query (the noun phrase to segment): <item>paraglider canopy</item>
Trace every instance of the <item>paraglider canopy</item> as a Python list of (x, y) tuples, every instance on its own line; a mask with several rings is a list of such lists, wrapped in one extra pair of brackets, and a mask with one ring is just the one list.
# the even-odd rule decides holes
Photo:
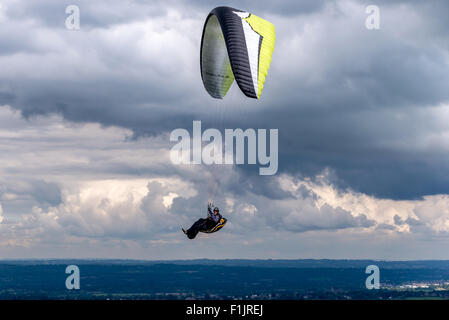
[(273, 24), (250, 13), (228, 7), (217, 7), (210, 12), (204, 25), (201, 45), (200, 64), (203, 83), (208, 93), (215, 98), (222, 99), (226, 94), (235, 79), (238, 85), (244, 94), (251, 98), (259, 99), (265, 82), (274, 49), (275, 39), (275, 29)]

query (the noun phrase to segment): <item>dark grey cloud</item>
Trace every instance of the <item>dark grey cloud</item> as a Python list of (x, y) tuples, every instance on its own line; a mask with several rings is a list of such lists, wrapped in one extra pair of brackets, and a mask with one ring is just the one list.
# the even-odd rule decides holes
[(123, 24), (165, 15), (170, 8), (176, 8), (187, 17), (196, 17), (203, 16), (216, 6), (229, 6), (234, 8), (268, 14), (286, 15), (309, 14), (317, 11), (323, 8), (326, 2), (325, 0), (304, 0), (297, 2), (283, 0), (275, 2), (269, 1), (258, 1), (256, 2), (248, 0), (241, 1), (195, 0), (191, 1), (185, 0), (157, 0), (147, 1), (135, 0), (124, 3), (119, 0), (114, 0), (106, 2), (94, 2), (86, 0), (82, 0), (74, 2), (67, 0), (62, 1), (48, 0), (43, 0), (38, 3), (32, 2), (25, 2), (18, 6), (16, 5), (6, 6), (6, 12), (11, 18), (18, 19), (27, 19), (31, 17), (50, 27), (64, 27), (65, 8), (70, 5), (76, 5), (81, 8), (82, 20), (82, 25), (91, 28), (99, 27), (104, 29), (117, 24)]
[[(380, 199), (352, 191), (344, 191), (335, 187), (336, 174), (329, 169), (312, 179), (306, 176), (283, 174), (273, 177), (261, 177), (249, 170), (238, 170), (230, 166), (179, 166), (170, 164), (167, 136), (143, 137), (130, 140), (131, 131), (122, 128), (68, 122), (57, 116), (35, 116), (25, 120), (14, 108), (0, 108), (0, 159), (2, 174), (0, 185), (0, 254), (4, 257), (65, 257), (68, 253), (71, 257), (172, 258), (210, 257), (295, 257), (299, 255), (311, 257), (354, 257), (367, 256), (379, 258), (428, 257), (445, 258), (446, 251), (440, 249), (447, 245), (449, 195), (427, 197), (418, 201), (397, 201)], [(225, 231), (213, 235), (214, 241), (208, 235), (201, 235), (194, 242), (186, 240), (179, 227), (187, 227), (195, 220), (206, 215), (206, 202), (212, 198), (228, 220)]]
[[(449, 175), (448, 154), (443, 138), (425, 147), (428, 137), (441, 136), (449, 129), (439, 121), (449, 100), (449, 77), (447, 16), (449, 11), (447, 1), (430, 1), (378, 1), (381, 11), (381, 31), (369, 31), (364, 28), (365, 8), (369, 1), (234, 2), (224, 3), (200, 1), (135, 1), (125, 5), (117, 1), (104, 3), (80, 2), (82, 28), (78, 33), (64, 30), (64, 8), (69, 3), (57, 1), (25, 2), (19, 6), (6, 6), (7, 26), (22, 25), (17, 32), (0, 33), (1, 52), (0, 104), (7, 104), (21, 111), (26, 118), (56, 113), (73, 122), (97, 122), (106, 126), (117, 126), (132, 129), (135, 138), (163, 133), (179, 127), (190, 128), (193, 119), (201, 119), (206, 126), (269, 128), (280, 128), (280, 172), (313, 177), (327, 167), (335, 173), (337, 186), (381, 197), (397, 199), (415, 199), (430, 194), (449, 193)], [(277, 28), (277, 43), (272, 65), (261, 102), (247, 101), (236, 90), (223, 102), (212, 101), (203, 90), (199, 74), (198, 53), (203, 20), (208, 11), (219, 3), (245, 9), (272, 20)], [(251, 179), (253, 167), (243, 167), (242, 180), (226, 188), (245, 193), (249, 189), (275, 199), (282, 198), (286, 195), (258, 176)], [(144, 27), (135, 27), (134, 23), (155, 23), (154, 29), (143, 35)], [(28, 26), (22, 23), (29, 20), (34, 22)], [(123, 171), (136, 169), (124, 167)]]

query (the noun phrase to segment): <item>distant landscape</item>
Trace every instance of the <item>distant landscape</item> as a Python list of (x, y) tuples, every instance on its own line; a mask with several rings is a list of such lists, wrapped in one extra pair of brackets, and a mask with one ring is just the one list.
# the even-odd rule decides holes
[[(122, 260), (6, 260), (0, 261), (0, 299), (6, 300), (17, 299), (183, 299), (291, 299), (297, 300), (328, 299), (449, 299), (449, 261), (382, 261), (360, 260), (205, 260), (154, 261)], [(380, 289), (367, 290), (365, 286), (366, 275), (365, 267), (374, 264), (380, 268)], [(80, 290), (68, 290), (65, 286), (67, 275), (64, 269), (69, 265), (77, 265), (80, 270)]]

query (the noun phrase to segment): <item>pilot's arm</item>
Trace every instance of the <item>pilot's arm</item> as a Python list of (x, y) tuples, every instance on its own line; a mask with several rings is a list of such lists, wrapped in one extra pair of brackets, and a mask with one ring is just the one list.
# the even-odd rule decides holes
[(214, 215), (212, 209), (213, 207), (213, 205), (210, 201), (208, 204), (208, 215), (207, 213), (208, 218), (214, 219), (213, 218)]

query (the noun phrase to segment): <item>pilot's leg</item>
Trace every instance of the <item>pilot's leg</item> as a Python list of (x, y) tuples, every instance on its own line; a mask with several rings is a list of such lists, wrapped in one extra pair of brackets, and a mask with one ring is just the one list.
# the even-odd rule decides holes
[(197, 235), (199, 231), (203, 228), (204, 228), (204, 225), (207, 219), (206, 219), (200, 218), (202, 219), (197, 220), (186, 232), (189, 239), (194, 239)]
[(204, 228), (207, 230), (209, 230), (213, 228), (217, 225), (217, 222), (216, 222), (211, 219), (206, 219), (206, 220), (204, 224)]

